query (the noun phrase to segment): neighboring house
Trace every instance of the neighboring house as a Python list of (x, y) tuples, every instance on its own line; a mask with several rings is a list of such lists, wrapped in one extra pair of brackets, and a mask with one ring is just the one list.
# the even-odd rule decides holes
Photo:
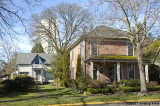
[[(79, 53), (81, 57), (82, 69), (83, 76), (84, 75), (90, 77), (95, 80), (97, 79), (100, 80), (104, 80), (105, 82), (109, 82), (118, 81), (122, 79), (140, 79), (138, 65), (135, 51), (128, 37), (124, 31), (120, 31), (104, 26), (98, 26), (100, 27), (96, 27), (93, 31), (86, 34), (85, 34), (77, 40), (69, 47), (70, 51), (70, 60), (71, 78), (75, 79), (76, 77), (76, 71), (77, 57)], [(148, 67), (148, 60), (143, 59), (145, 72), (146, 77), (146, 81), (149, 82)]]
[(48, 72), (47, 72), (50, 68), (51, 70), (51, 63), (53, 54), (49, 53), (20, 53), (18, 54), (17, 55), (16, 63), (17, 65), (17, 74), (20, 75), (27, 75), (32, 77), (36, 80), (35, 81), (42, 83), (47, 82), (53, 82), (53, 74)]

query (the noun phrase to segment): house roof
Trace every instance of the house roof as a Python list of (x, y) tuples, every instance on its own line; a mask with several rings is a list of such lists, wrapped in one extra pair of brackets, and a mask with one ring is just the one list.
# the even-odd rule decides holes
[(125, 31), (119, 30), (112, 28), (111, 28), (107, 26), (102, 25), (95, 28), (95, 29), (85, 34), (84, 34), (79, 38), (72, 44), (70, 45), (69, 49), (71, 49), (80, 42), (85, 39), (92, 40), (92, 39), (94, 40), (98, 38), (102, 38), (103, 40), (106, 39), (110, 39), (110, 37), (113, 41), (113, 39), (118, 40), (129, 40), (129, 37), (127, 32)]
[(36, 56), (37, 54), (42, 58), (45, 60), (44, 64), (50, 64), (51, 63), (53, 54), (51, 53), (21, 53), (17, 54), (16, 64), (31, 64), (31, 63)]

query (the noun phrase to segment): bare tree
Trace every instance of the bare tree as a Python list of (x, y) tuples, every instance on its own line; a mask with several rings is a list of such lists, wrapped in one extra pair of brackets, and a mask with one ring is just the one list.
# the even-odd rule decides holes
[(8, 39), (12, 39), (17, 37), (14, 35), (20, 33), (18, 32), (14, 29), (15, 24), (18, 25), (20, 25), (24, 27), (25, 28), (26, 28), (24, 22), (25, 18), (22, 16), (25, 15), (26, 9), (24, 8), (28, 7), (29, 8), (31, 6), (35, 5), (36, 3), (42, 1), (40, 0), (18, 0), (20, 1), (12, 0), (0, 0), (0, 40), (1, 40), (5, 41), (4, 40), (8, 41)]
[[(32, 17), (33, 19), (33, 23), (31, 24), (32, 30), (32, 34), (35, 38), (39, 40), (43, 40), (48, 42), (53, 46), (56, 51), (58, 51), (61, 49), (66, 49), (73, 40), (75, 38), (79, 36), (77, 35), (81, 35), (82, 28), (90, 21), (90, 15), (88, 12), (88, 10), (74, 4), (61, 3), (54, 7), (51, 7), (44, 10), (40, 15), (36, 14)], [(49, 25), (44, 24), (44, 20), (45, 18), (45, 22), (49, 23)]]
[(144, 47), (151, 43), (147, 38), (148, 34), (151, 33), (156, 35), (157, 36), (159, 30), (158, 30), (160, 19), (160, 1), (158, 0), (98, 0), (99, 2), (99, 6), (103, 5), (103, 6), (107, 7), (107, 13), (102, 15), (105, 15), (105, 19), (104, 17), (103, 22), (104, 22), (111, 26), (124, 31), (128, 31), (127, 32), (129, 36), (128, 36), (134, 47), (136, 51), (136, 55), (138, 63), (140, 76), (141, 88), (141, 92), (147, 92), (145, 77), (145, 74), (143, 66), (142, 56), (142, 52)]

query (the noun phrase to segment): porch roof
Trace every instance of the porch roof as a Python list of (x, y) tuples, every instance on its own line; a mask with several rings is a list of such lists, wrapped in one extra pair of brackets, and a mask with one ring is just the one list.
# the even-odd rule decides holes
[[(109, 61), (108, 62), (114, 61), (113, 62), (121, 61), (119, 62), (137, 62), (137, 57), (133, 56), (118, 55), (98, 55), (96, 56), (92, 56), (88, 59), (86, 60), (87, 62), (92, 61), (98, 61), (96, 62), (101, 61), (107, 61), (105, 62)], [(143, 62), (149, 62), (149, 59), (143, 58), (142, 57)]]

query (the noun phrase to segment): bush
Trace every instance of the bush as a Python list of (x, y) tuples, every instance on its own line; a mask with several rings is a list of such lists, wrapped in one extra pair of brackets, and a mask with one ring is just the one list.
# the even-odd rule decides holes
[(29, 90), (31, 88), (35, 85), (34, 78), (33, 78), (29, 76), (24, 75), (20, 75), (13, 78), (13, 85), (15, 86), (13, 86), (15, 90)]
[(11, 90), (12, 88), (12, 83), (13, 81), (8, 79), (3, 81), (2, 80), (1, 84), (5, 84), (7, 86), (8, 90)]
[(130, 79), (128, 80), (122, 80), (118, 82), (120, 84), (126, 87), (136, 87), (140, 86), (140, 80), (138, 79)]
[(83, 92), (87, 90), (89, 82), (90, 82), (88, 78), (84, 76), (79, 77), (76, 81), (77, 85), (76, 83), (77, 87), (77, 89), (81, 92)]
[(90, 82), (89, 87), (94, 88), (105, 88), (106, 86), (105, 82), (102, 80), (94, 80)]
[(140, 89), (140, 85), (139, 87), (118, 87), (119, 89), (120, 90), (124, 92), (139, 92), (141, 88)]
[(150, 87), (152, 86), (146, 88), (148, 89), (146, 90), (151, 91), (159, 91), (160, 89), (160, 85), (156, 86)]
[(6, 94), (9, 90), (9, 88), (7, 84), (0, 84), (0, 94)]
[(105, 94), (109, 93), (110, 89), (109, 91), (109, 88), (102, 88), (104, 89), (98, 88), (99, 89), (92, 88), (88, 88), (87, 91), (93, 93), (91, 94), (96, 94), (100, 93)]

